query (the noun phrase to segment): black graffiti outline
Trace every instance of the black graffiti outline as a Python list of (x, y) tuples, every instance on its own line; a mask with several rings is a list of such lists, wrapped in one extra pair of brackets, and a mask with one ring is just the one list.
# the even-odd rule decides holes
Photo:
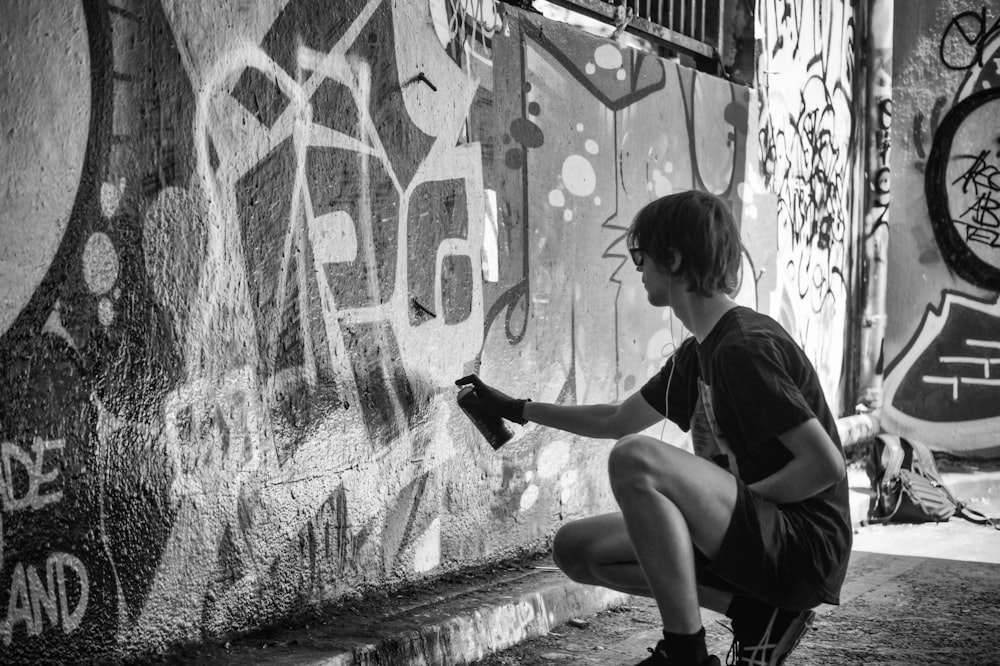
[(950, 208), (948, 193), (949, 182), (947, 174), (948, 161), (956, 133), (967, 117), (980, 107), (1000, 98), (1000, 89), (987, 89), (969, 96), (951, 109), (937, 131), (928, 158), (924, 184), (930, 222), (941, 253), (947, 265), (964, 279), (973, 284), (991, 290), (1000, 290), (1000, 270), (980, 258), (969, 246), (956, 229)]
[[(982, 67), (985, 63), (983, 61), (983, 55), (986, 44), (1000, 34), (1000, 17), (987, 29), (987, 9), (984, 5), (979, 12), (971, 11), (961, 12), (953, 17), (943, 32), (939, 44), (939, 53), (940, 61), (946, 68), (957, 71), (964, 71), (976, 66)], [(974, 48), (974, 57), (964, 64), (949, 62), (945, 47), (953, 30), (957, 31), (966, 45)], [(973, 18), (978, 29), (974, 34), (967, 33), (965, 28), (962, 24), (962, 19)]]

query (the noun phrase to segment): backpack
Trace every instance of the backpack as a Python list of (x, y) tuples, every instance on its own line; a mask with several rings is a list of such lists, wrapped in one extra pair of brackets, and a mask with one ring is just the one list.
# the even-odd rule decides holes
[(876, 436), (868, 454), (866, 469), (873, 492), (869, 508), (869, 521), (875, 523), (910, 523), (945, 522), (955, 515), (975, 523), (991, 525), (1000, 530), (1000, 519), (987, 517), (958, 500), (945, 486), (932, 453), (925, 444), (885, 433)]

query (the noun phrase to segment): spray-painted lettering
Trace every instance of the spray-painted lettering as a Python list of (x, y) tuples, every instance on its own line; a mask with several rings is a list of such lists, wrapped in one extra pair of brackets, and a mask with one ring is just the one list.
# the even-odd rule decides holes
[(940, 61), (950, 70), (967, 70), (974, 66), (982, 67), (984, 63), (983, 59), (984, 49), (993, 37), (1000, 34), (1000, 17), (989, 26), (985, 5), (979, 12), (973, 11), (962, 12), (953, 17), (943, 32), (939, 45)]
[(28, 509), (37, 510), (62, 498), (62, 492), (45, 487), (55, 481), (58, 475), (58, 469), (45, 470), (47, 454), (53, 451), (63, 450), (64, 440), (42, 440), (36, 438), (31, 447), (31, 453), (13, 442), (3, 442), (0, 446), (0, 459), (2, 466), (0, 473), (0, 491), (3, 509), (7, 512)]
[(37, 636), (43, 631), (46, 620), (53, 628), (61, 625), (64, 633), (71, 633), (79, 626), (86, 612), (89, 598), (89, 580), (86, 568), (79, 559), (67, 553), (55, 552), (49, 555), (44, 568), (44, 581), (35, 566), (18, 562), (14, 567), (10, 584), (5, 619), (0, 625), (0, 635), (5, 645), (11, 645), (13, 633), (21, 623), (29, 636)]

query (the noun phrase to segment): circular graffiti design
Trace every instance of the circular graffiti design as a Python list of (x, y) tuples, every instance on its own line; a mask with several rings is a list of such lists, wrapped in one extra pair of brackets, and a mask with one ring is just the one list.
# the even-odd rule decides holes
[(980, 287), (995, 290), (1000, 289), (1000, 150), (992, 145), (984, 145), (982, 128), (992, 126), (1000, 105), (1000, 89), (987, 89), (969, 96), (953, 107), (937, 131), (928, 161), (925, 179), (925, 191), (931, 222), (937, 242), (948, 266), (964, 279)]

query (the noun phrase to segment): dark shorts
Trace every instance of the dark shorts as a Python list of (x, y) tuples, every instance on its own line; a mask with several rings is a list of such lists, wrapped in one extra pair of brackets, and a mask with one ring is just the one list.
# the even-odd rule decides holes
[(696, 574), (699, 585), (754, 598), (785, 609), (802, 610), (813, 608), (824, 602), (810, 586), (803, 573), (814, 566), (806, 551), (800, 547), (792, 525), (779, 507), (748, 489), (744, 483), (738, 480), (736, 501), (731, 521), (719, 550), (714, 558), (709, 559), (700, 552), (696, 552)]

